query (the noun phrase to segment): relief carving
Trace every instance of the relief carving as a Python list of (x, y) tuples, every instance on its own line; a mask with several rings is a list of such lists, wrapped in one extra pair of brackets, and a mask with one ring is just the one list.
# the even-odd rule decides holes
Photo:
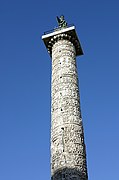
[[(51, 166), (52, 174), (56, 173), (55, 174), (53, 180), (87, 180), (86, 157), (83, 128), (81, 116), (80, 104), (78, 84), (78, 79), (76, 63), (76, 52), (73, 39), (71, 43), (68, 38), (64, 33), (62, 37), (58, 36), (51, 40), (52, 46), (52, 95), (51, 93), (52, 99), (52, 106), (51, 115), (52, 119), (51, 128)], [(64, 171), (60, 170), (57, 170), (64, 167)], [(69, 167), (68, 171), (65, 167)]]

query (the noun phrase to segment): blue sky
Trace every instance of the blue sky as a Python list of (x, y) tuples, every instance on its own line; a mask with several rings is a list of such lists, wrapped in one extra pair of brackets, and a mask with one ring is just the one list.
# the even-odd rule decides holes
[(56, 17), (58, 15), (64, 14), (66, 19), (69, 24), (74, 23), (84, 51), (84, 56), (78, 57), (77, 60), (79, 79), (81, 102), (81, 106), (85, 135), (87, 155), (89, 180), (119, 180), (119, 155), (118, 157), (119, 149), (119, 0), (82, 1), (78, 0), (73, 1), (63, 0), (58, 1), (38, 0), (0, 0), (0, 180), (46, 180), (50, 179), (50, 104), (51, 60), (41, 39), (42, 34), (46, 31), (52, 29), (57, 26)]

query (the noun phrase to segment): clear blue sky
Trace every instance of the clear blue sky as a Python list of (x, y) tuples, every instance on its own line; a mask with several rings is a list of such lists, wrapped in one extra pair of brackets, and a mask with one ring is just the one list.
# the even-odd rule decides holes
[(85, 133), (85, 138), (87, 150), (87, 155), (89, 180), (119, 180), (119, 0), (84, 1), (76, 0), (72, 1), (66, 0), (44, 0), (0, 0), (0, 180), (50, 180), (50, 102), (51, 60), (41, 39), (43, 32), (52, 29), (57, 26), (56, 17), (58, 15), (64, 14), (66, 19), (69, 24), (74, 23), (85, 55), (77, 58), (79, 78), (82, 114)]

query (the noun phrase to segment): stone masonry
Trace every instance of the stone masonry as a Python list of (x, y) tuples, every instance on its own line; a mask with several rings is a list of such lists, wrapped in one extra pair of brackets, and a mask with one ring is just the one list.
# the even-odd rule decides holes
[(63, 32), (52, 36), (52, 38), (49, 38), (47, 46), (49, 52), (52, 58), (52, 75), (51, 104), (51, 162), (51, 172), (52, 180), (88, 180), (87, 170), (86, 157), (85, 145), (84, 140), (84, 135), (82, 122), (80, 106), (80, 99), (79, 94), (78, 79), (76, 61), (77, 50), (76, 49), (78, 46), (76, 42), (77, 39), (71, 34), (71, 35), (65, 32), (64, 34)]

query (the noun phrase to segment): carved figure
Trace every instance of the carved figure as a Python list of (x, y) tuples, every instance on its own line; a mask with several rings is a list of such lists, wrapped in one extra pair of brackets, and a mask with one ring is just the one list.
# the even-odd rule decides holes
[(60, 28), (67, 27), (67, 22), (65, 20), (63, 15), (61, 15), (59, 19), (58, 15), (57, 18), (58, 25)]

